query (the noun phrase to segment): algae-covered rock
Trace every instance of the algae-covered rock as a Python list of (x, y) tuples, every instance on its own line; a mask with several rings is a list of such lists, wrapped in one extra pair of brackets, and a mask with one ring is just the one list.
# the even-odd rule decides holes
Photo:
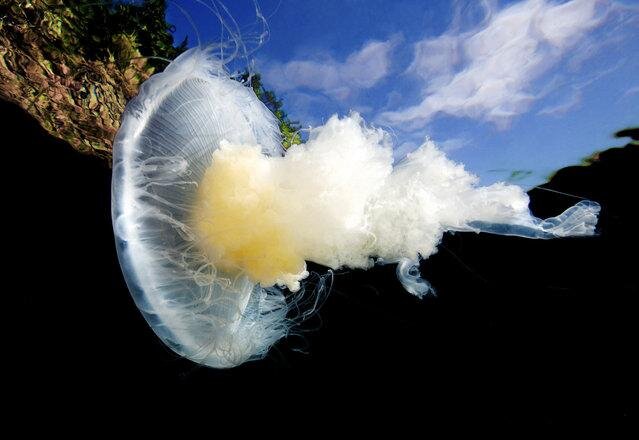
[(186, 41), (178, 48), (174, 47), (170, 27), (164, 20), (165, 0), (148, 0), (142, 3), (131, 4), (112, 1), (72, 0), (0, 0), (0, 98), (16, 103), (34, 117), (53, 136), (63, 139), (79, 151), (110, 159), (113, 138), (120, 124), (120, 117), (128, 100), (136, 94), (140, 84), (165, 63), (157, 58), (172, 59), (186, 47)]

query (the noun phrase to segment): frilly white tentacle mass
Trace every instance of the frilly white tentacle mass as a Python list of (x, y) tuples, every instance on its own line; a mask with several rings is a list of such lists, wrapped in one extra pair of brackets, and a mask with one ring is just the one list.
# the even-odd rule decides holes
[(114, 146), (113, 185), (113, 222), (119, 258), (129, 289), (150, 326), (166, 344), (182, 356), (212, 367), (225, 368), (264, 356), (271, 345), (287, 334), (293, 321), (287, 315), (292, 305), (299, 309), (299, 293), (285, 296), (285, 287), (298, 292), (307, 276), (305, 260), (331, 267), (368, 268), (376, 262), (398, 263), (397, 276), (409, 292), (422, 297), (431, 287), (419, 276), (418, 261), (434, 253), (444, 232), (452, 230), (496, 233), (534, 238), (546, 238), (593, 234), (600, 206), (593, 202), (581, 202), (555, 218), (541, 220), (530, 216), (527, 195), (519, 187), (501, 183), (485, 187), (477, 187), (477, 178), (449, 159), (429, 141), (393, 168), (390, 138), (383, 130), (368, 127), (356, 113), (341, 119), (334, 115), (324, 126), (312, 129), (307, 143), (291, 147), (284, 155), (276, 119), (247, 87), (230, 78), (222, 63), (207, 51), (199, 48), (187, 51), (142, 85), (139, 96), (127, 106)]

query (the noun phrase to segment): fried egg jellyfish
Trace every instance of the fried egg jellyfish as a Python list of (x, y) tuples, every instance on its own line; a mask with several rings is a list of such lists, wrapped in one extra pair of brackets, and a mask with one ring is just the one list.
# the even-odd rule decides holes
[[(366, 125), (358, 114), (330, 118), (325, 125), (310, 130), (308, 142), (283, 150), (276, 119), (248, 87), (230, 78), (222, 61), (203, 48), (189, 49), (142, 85), (139, 95), (127, 105), (114, 145), (112, 212), (118, 255), (128, 286), (137, 306), (157, 335), (175, 352), (196, 362), (216, 368), (227, 368), (265, 356), (270, 346), (289, 333), (292, 325), (309, 315), (316, 303), (310, 299), (308, 308), (299, 307), (308, 274), (307, 260), (332, 268), (370, 268), (376, 263), (397, 263), (397, 276), (408, 292), (421, 297), (430, 291), (430, 285), (419, 276), (418, 261), (434, 253), (445, 231), (473, 231), (538, 238), (593, 235), (600, 205), (584, 200), (553, 219), (534, 219), (528, 208), (528, 196), (520, 187), (503, 183), (480, 188), (477, 178), (449, 159), (429, 140), (393, 167), (392, 143), (386, 131)], [(323, 292), (321, 284), (305, 294), (316, 298)]]

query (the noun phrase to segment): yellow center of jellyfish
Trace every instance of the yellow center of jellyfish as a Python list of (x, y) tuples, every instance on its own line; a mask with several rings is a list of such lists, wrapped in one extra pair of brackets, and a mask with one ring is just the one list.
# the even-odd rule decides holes
[(201, 247), (218, 270), (231, 276), (244, 273), (252, 280), (266, 287), (276, 284), (288, 286), (292, 290), (299, 289), (299, 280), (306, 275), (304, 259), (295, 249), (285, 226), (278, 200), (278, 188), (273, 176), (271, 161), (277, 160), (263, 155), (258, 146), (232, 145), (224, 141), (214, 153), (212, 162), (199, 185), (194, 210), (194, 227)]

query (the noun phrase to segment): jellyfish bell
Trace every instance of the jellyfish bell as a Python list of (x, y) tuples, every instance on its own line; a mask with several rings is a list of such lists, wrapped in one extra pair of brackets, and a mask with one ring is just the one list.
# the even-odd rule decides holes
[(310, 130), (307, 142), (283, 151), (277, 120), (253, 93), (252, 89), (230, 78), (222, 62), (205, 49), (197, 48), (187, 51), (142, 85), (139, 95), (127, 106), (114, 145), (113, 194), (113, 222), (120, 264), (134, 300), (157, 335), (178, 354), (210, 367), (225, 368), (263, 357), (271, 345), (288, 334), (295, 320), (288, 313), (295, 309), (302, 320), (314, 309), (323, 286), (311, 291), (307, 310), (298, 306), (308, 275), (307, 260), (334, 269), (345, 267), (366, 269), (376, 264), (397, 263), (397, 277), (408, 292), (420, 297), (433, 290), (419, 274), (419, 261), (435, 253), (445, 231), (484, 232), (541, 239), (593, 235), (600, 207), (596, 202), (582, 201), (556, 217), (543, 220), (531, 215), (528, 196), (519, 186), (502, 183), (481, 187), (476, 177), (448, 158), (430, 140), (393, 166), (393, 146), (386, 131), (367, 125), (356, 112), (344, 117), (333, 116), (323, 125)]
[(286, 302), (281, 291), (275, 288), (265, 289), (240, 272), (224, 273), (211, 264), (204, 250), (199, 247), (191, 223), (197, 197), (197, 188), (211, 162), (212, 154), (223, 139), (234, 144), (260, 145), (262, 154), (272, 156), (283, 155), (277, 121), (249, 88), (230, 78), (222, 63), (207, 50), (196, 48), (183, 53), (161, 73), (154, 75), (142, 85), (138, 96), (127, 105), (114, 144), (112, 194), (112, 213), (118, 255), (127, 284), (136, 304), (156, 334), (175, 352), (199, 363), (218, 368), (230, 367), (263, 355), (272, 344), (286, 333)]

